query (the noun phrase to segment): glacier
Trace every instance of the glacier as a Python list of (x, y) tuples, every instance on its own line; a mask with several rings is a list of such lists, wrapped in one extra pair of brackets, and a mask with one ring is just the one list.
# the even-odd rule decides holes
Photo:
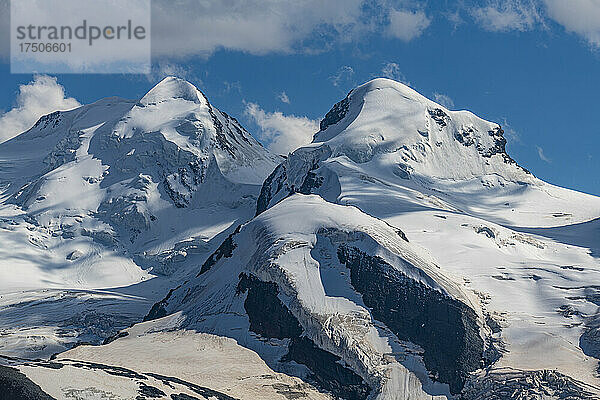
[(600, 198), (543, 182), (509, 156), (502, 127), (465, 111), (454, 111), (433, 102), (406, 85), (387, 79), (374, 79), (352, 90), (325, 115), (311, 143), (283, 157), (269, 153), (232, 117), (212, 106), (202, 92), (184, 80), (169, 76), (137, 101), (112, 98), (41, 118), (33, 128), (0, 146), (0, 375), (53, 398), (290, 399), (600, 399), (600, 337), (599, 288)]

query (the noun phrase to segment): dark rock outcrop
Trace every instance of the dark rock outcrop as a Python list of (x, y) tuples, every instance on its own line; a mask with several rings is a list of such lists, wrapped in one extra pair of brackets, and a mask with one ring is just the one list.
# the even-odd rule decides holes
[(337, 123), (343, 119), (346, 115), (349, 109), (350, 100), (350, 96), (352, 92), (350, 92), (343, 100), (335, 104), (333, 107), (325, 116), (320, 122), (320, 130), (323, 131), (328, 127)]
[[(201, 386), (188, 382), (178, 378), (152, 373), (147, 373), (147, 375), (155, 379), (159, 380), (163, 383), (168, 386), (172, 386), (172, 384), (176, 384), (181, 385), (186, 387), (190, 390), (206, 398), (214, 399), (219, 400), (239, 400), (223, 393)], [(180, 397), (181, 399), (186, 397)]]
[(10, 367), (0, 366), (0, 400), (56, 400), (46, 393), (36, 384), (15, 368)]
[(597, 400), (598, 396), (592, 392), (591, 388), (584, 384), (558, 372), (549, 370), (525, 371), (506, 368), (505, 369), (490, 371), (483, 376), (475, 377), (467, 381), (462, 393), (458, 396), (458, 400), (496, 400), (515, 399), (542, 400), (550, 398), (560, 400)]
[(179, 289), (181, 285), (174, 289), (170, 289), (168, 293), (165, 298), (158, 302), (154, 304), (148, 314), (144, 317), (143, 322), (150, 321), (161, 318), (166, 316), (167, 314), (166, 308), (169, 300), (175, 290)]
[(459, 393), (470, 372), (481, 368), (484, 364), (484, 340), (480, 337), (476, 313), (468, 306), (408, 277), (378, 257), (369, 255), (355, 248), (342, 245), (338, 249), (338, 257), (341, 263), (346, 265), (350, 270), (351, 283), (355, 290), (361, 294), (365, 305), (371, 308), (374, 318), (386, 324), (400, 339), (416, 343), (424, 349), (424, 363), (435, 379), (448, 384), (452, 393)]
[(257, 203), (256, 215), (258, 215), (265, 211), (268, 207), (274, 194), (279, 192), (282, 188), (285, 180), (287, 176), (286, 173), (286, 163), (284, 162), (275, 168), (275, 169), (267, 178), (263, 184)]
[(437, 124), (442, 128), (446, 126), (447, 122), (450, 118), (442, 109), (437, 108), (435, 109), (428, 109), (428, 113)]
[(234, 250), (237, 246), (232, 238), (240, 232), (241, 226), (242, 225), (238, 225), (234, 232), (228, 236), (215, 252), (204, 262), (202, 266), (200, 271), (197, 276), (198, 276), (206, 272), (223, 257), (228, 258), (232, 256)]
[(270, 282), (264, 282), (253, 276), (241, 273), (238, 288), (238, 294), (247, 293), (244, 306), (250, 322), (250, 330), (264, 337), (282, 339), (290, 339), (288, 347), (288, 353), (282, 358), (282, 362), (294, 362), (306, 366), (311, 372), (310, 378), (317, 387), (333, 394), (336, 399), (355, 400), (367, 399), (370, 389), (361, 377), (348, 368), (339, 363), (340, 357), (318, 348), (312, 340), (302, 335), (303, 331), (298, 321), (277, 296), (279, 291), (277, 284)]

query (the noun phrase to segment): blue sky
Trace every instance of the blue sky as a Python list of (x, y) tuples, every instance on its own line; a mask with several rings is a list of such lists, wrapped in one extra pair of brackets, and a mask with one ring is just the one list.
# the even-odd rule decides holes
[[(237, 6), (238, 1), (218, 2), (202, 11), (202, 18), (189, 12), (195, 1), (183, 0), (178, 3), (186, 13), (169, 10), (169, 18), (159, 18), (162, 8), (153, 15), (153, 31), (170, 32), (166, 21), (180, 19), (185, 29), (153, 41), (154, 71), (152, 75), (59, 75), (33, 85), (31, 75), (11, 75), (6, 57), (0, 62), (0, 129), (23, 117), (31, 118), (45, 108), (70, 108), (77, 101), (83, 104), (108, 96), (139, 98), (166, 74), (176, 74), (196, 84), (217, 107), (236, 117), (258, 138), (278, 151), (296, 146), (306, 140), (318, 120), (353, 87), (374, 77), (385, 76), (403, 81), (426, 96), (447, 103), (451, 109), (467, 109), (484, 118), (503, 124), (509, 143), (509, 153), (522, 165), (546, 181), (600, 196), (600, 110), (600, 0), (414, 1), (361, 0), (329, 1), (310, 0), (291, 2), (288, 8), (267, 0), (259, 10), (246, 11)], [(241, 28), (206, 27), (215, 21), (231, 19)], [(40, 104), (36, 96), (51, 93), (51, 104)], [(168, 41), (185, 43), (169, 52)], [(197, 42), (185, 35), (194, 31), (201, 37)], [(213, 34), (203, 36), (203, 26)], [(28, 85), (29, 90), (20, 91), (20, 85)]]

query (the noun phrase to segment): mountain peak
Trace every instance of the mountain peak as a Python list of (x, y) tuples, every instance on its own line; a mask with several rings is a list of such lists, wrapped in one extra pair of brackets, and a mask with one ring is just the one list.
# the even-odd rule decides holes
[(377, 160), (395, 165), (402, 170), (401, 175), (415, 174), (427, 179), (433, 178), (466, 180), (487, 175), (499, 175), (510, 181), (529, 181), (531, 177), (526, 170), (520, 168), (505, 151), (506, 140), (500, 125), (482, 119), (467, 111), (451, 111), (431, 100), (404, 84), (390, 79), (376, 78), (354, 89), (341, 101), (334, 105), (321, 122), (319, 131), (312, 142), (325, 144), (331, 149), (333, 157), (344, 156), (359, 164)]
[(170, 99), (181, 99), (197, 103), (202, 103), (205, 99), (204, 95), (191, 83), (183, 79), (173, 76), (168, 76), (161, 81), (150, 90), (140, 101), (142, 104), (146, 105), (159, 102)]
[(351, 91), (349, 95), (352, 97), (362, 98), (370, 92), (387, 89), (395, 90), (397, 92), (407, 99), (429, 103), (434, 103), (406, 84), (398, 81), (387, 78), (375, 78), (359, 86)]

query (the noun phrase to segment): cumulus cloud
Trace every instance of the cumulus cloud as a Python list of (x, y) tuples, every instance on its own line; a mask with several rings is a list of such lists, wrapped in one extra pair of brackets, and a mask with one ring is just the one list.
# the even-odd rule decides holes
[(31, 128), (40, 117), (55, 111), (60, 111), (72, 109), (81, 105), (76, 99), (65, 96), (64, 88), (58, 83), (56, 78), (44, 75), (37, 75), (32, 82), (25, 85), (21, 85), (16, 100), (16, 106), (12, 109), (0, 116), (0, 142), (6, 141)]
[(435, 92), (437, 93), (434, 93), (434, 101), (449, 109), (451, 109), (454, 107), (454, 103), (452, 99), (447, 95), (439, 93)]
[(483, 29), (496, 32), (519, 31), (525, 31), (533, 29), (539, 23), (543, 23), (543, 17), (542, 17), (537, 4), (534, 0), (489, 0), (486, 6), (476, 7), (470, 11), (475, 19)]
[[(431, 19), (414, 0), (240, 0), (215, 1), (193, 0), (152, 0), (151, 46), (153, 58), (184, 58), (194, 56), (208, 57), (220, 49), (246, 52), (252, 54), (313, 52), (331, 48), (340, 43), (354, 41), (369, 35), (385, 35), (408, 41), (420, 36), (431, 23)], [(0, 43), (0, 55), (8, 56), (8, 14), (8, 0), (0, 0), (0, 33), (5, 32)], [(57, 19), (64, 10), (31, 10), (35, 15), (58, 14)], [(131, 14), (133, 5), (127, 3), (127, 13)], [(108, 9), (100, 14), (113, 12)]]
[(285, 91), (283, 91), (278, 95), (278, 99), (282, 102), (288, 104), (290, 104), (290, 100), (288, 96)]
[(289, 53), (320, 50), (334, 43), (352, 40), (370, 33), (381, 34), (385, 33), (402, 40), (409, 41), (418, 36), (429, 26), (431, 21), (423, 11), (408, 9), (395, 10), (389, 0), (231, 0), (225, 1), (173, 0), (153, 0), (152, 39), (153, 55), (183, 57), (193, 55), (208, 56), (218, 49), (236, 50), (260, 55), (274, 52)]
[(420, 10), (416, 11), (404, 10), (391, 10), (389, 15), (390, 21), (388, 29), (388, 34), (394, 37), (408, 42), (415, 38), (420, 36), (430, 25), (431, 21), (424, 12)]
[(154, 0), (153, 4), (152, 39), (153, 51), (154, 55), (185, 56), (200, 54), (209, 55), (220, 48), (243, 51), (254, 54), (265, 54), (271, 52), (293, 52), (303, 48), (306, 40), (323, 36), (339, 38), (342, 34), (360, 27), (363, 23), (363, 4), (366, 0), (302, 0), (231, 0), (227, 1), (169, 0)]
[(381, 71), (381, 75), (386, 78), (392, 79), (396, 81), (401, 82), (409, 86), (410, 86), (410, 82), (407, 81), (404, 75), (400, 70), (400, 66), (396, 63), (392, 62), (388, 62), (383, 65), (383, 67)]
[(561, 0), (544, 0), (547, 10), (549, 16), (564, 27), (568, 31), (576, 33), (583, 37), (594, 47), (600, 47), (600, 1), (596, 0), (571, 0), (567, 1)]
[(245, 114), (251, 117), (261, 130), (260, 138), (264, 141), (269, 149), (278, 154), (287, 154), (300, 147), (311, 142), (313, 136), (319, 129), (319, 121), (310, 119), (306, 117), (300, 117), (292, 115), (287, 116), (279, 112), (266, 112), (258, 105), (254, 103), (246, 104)]
[(552, 161), (544, 154), (544, 150), (539, 146), (536, 146), (536, 148), (539, 158), (543, 161), (547, 163), (549, 163)]

